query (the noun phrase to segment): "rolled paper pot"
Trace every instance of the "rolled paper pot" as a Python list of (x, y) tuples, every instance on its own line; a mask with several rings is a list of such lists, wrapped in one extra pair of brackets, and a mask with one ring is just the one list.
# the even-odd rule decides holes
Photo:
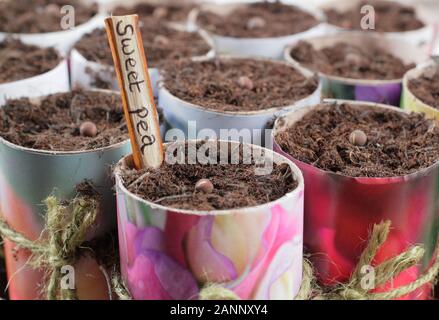
[[(374, 262), (378, 264), (408, 249), (410, 245), (424, 243), (427, 253), (423, 266), (415, 266), (393, 277), (394, 288), (404, 285), (416, 279), (430, 261), (435, 240), (432, 224), (437, 209), (439, 161), (430, 167), (409, 175), (383, 178), (359, 177), (351, 177), (323, 170), (296, 159), (282, 150), (275, 138), (276, 134), (292, 126), (316, 107), (310, 106), (291, 113), (277, 120), (273, 132), (274, 150), (292, 160), (302, 171), (307, 189), (305, 196), (305, 218), (304, 247), (312, 253), (312, 260), (318, 272), (319, 280), (325, 284), (332, 284), (348, 280), (365, 245), (372, 226), (386, 220), (391, 220), (392, 228), (386, 242), (379, 250)], [(400, 109), (384, 105), (353, 102), (349, 101), (353, 105), (368, 105), (384, 109), (391, 109), (398, 112), (405, 112)], [(329, 104), (346, 102), (347, 101), (325, 100)], [(426, 297), (415, 294), (411, 298)]]
[[(190, 136), (192, 129), (189, 124), (193, 122), (196, 126), (196, 134), (204, 133), (211, 138), (216, 138), (221, 137), (221, 130), (231, 130), (236, 129), (240, 131), (244, 129), (255, 130), (261, 130), (268, 129), (270, 122), (277, 117), (290, 111), (309, 105), (315, 104), (319, 102), (321, 98), (321, 89), (320, 84), (312, 94), (287, 106), (255, 111), (217, 111), (205, 108), (183, 100), (172, 94), (166, 87), (163, 82), (159, 87), (159, 105), (164, 111), (165, 117), (170, 125), (174, 128), (182, 130)], [(263, 144), (264, 138), (264, 134), (260, 137), (256, 137), (257, 139), (261, 138), (260, 141), (256, 141), (255, 136), (251, 137), (251, 141), (244, 141), (256, 144)], [(294, 68), (308, 78), (313, 76), (312, 72), (298, 68)], [(247, 59), (243, 57), (233, 57), (225, 56), (220, 59)], [(284, 63), (286, 68), (292, 67), (283, 62), (279, 61), (274, 63)], [(266, 61), (264, 59), (252, 58), (254, 60)], [(233, 140), (240, 140), (233, 137), (230, 138)]]
[[(70, 57), (71, 69), (71, 76), (72, 88), (78, 87), (89, 88), (96, 87), (96, 82), (100, 80), (107, 82), (112, 90), (119, 90), (119, 88), (116, 76), (114, 72), (114, 67), (112, 64), (111, 66), (88, 60), (76, 49), (72, 49)], [(160, 80), (159, 68), (150, 68), (148, 69), (154, 96), (158, 97), (158, 88)], [(196, 31), (210, 46), (212, 50), (202, 57), (193, 57), (196, 58), (203, 58), (215, 55), (214, 54), (212, 41), (206, 33), (201, 31)], [(175, 25), (172, 27), (181, 31), (188, 31)]]
[[(142, 0), (107, 0), (102, 3), (101, 7), (103, 11), (107, 12), (109, 14), (113, 14), (115, 9), (118, 7), (132, 8), (139, 4), (149, 4), (153, 5), (162, 6), (170, 5), (178, 7), (180, 6), (183, 7), (187, 5), (196, 4), (201, 1), (196, 0), (190, 1), (192, 0), (183, 0), (185, 1), (177, 0), (146, 0), (148, 1)], [(184, 21), (179, 22), (175, 21), (169, 21), (170, 24), (178, 28), (182, 27), (187, 28), (194, 30), (190, 25), (187, 17)], [(142, 17), (141, 13), (136, 13), (139, 14), (139, 18), (143, 18)]]
[[(86, 22), (71, 29), (44, 33), (12, 33), (0, 32), (0, 41), (8, 37), (18, 38), (24, 42), (35, 45), (49, 47), (54, 47), (64, 54), (67, 54), (75, 42), (79, 40), (83, 35), (98, 27), (103, 27), (103, 20), (106, 15), (100, 12)], [(88, 1), (84, 0), (82, 1), (85, 3)]]
[(436, 68), (437, 64), (433, 61), (430, 61), (416, 68), (411, 70), (406, 73), (403, 79), (403, 92), (401, 102), (401, 107), (407, 111), (423, 113), (429, 117), (435, 119), (439, 122), (439, 109), (433, 107), (425, 103), (415, 96), (411, 91), (409, 87), (409, 82), (414, 79), (421, 77), (427, 69)]
[[(397, 32), (379, 32), (384, 36), (406, 42), (423, 50), (428, 50), (434, 41), (434, 24), (432, 18), (432, 14), (428, 11), (432, 10), (427, 7), (428, 6), (415, 4), (415, 0), (409, 5), (415, 8), (418, 18), (424, 23), (424, 27), (416, 30)], [(322, 11), (329, 9), (334, 9), (340, 12), (344, 12), (357, 6), (362, 0), (341, 1), (334, 0), (327, 2), (321, 7)], [(344, 28), (331, 24), (327, 21), (325, 22), (326, 30), (326, 34), (335, 34), (343, 32), (352, 32), (353, 30)]]
[(0, 106), (4, 104), (7, 99), (13, 99), (23, 97), (36, 97), (53, 93), (67, 91), (70, 89), (68, 63), (66, 59), (63, 59), (54, 69), (39, 75), (24, 79), (0, 84)]
[[(256, 56), (277, 59), (281, 59), (285, 46), (287, 45), (309, 37), (325, 35), (326, 27), (323, 23), (324, 19), (324, 15), (315, 8), (311, 8), (301, 3), (295, 3), (294, 5), (302, 10), (311, 14), (321, 23), (303, 32), (286, 36), (262, 38), (238, 38), (219, 35), (206, 31), (210, 35), (214, 42), (216, 51), (222, 54), (228, 54), (238, 56)], [(189, 16), (189, 24), (192, 26), (197, 26), (197, 18), (202, 11), (208, 11), (221, 15), (226, 15), (240, 7), (247, 5), (246, 3), (238, 3), (225, 5), (215, 4), (207, 4), (203, 5), (198, 9), (194, 9)]]
[[(70, 58), (71, 68), (71, 76), (72, 88), (82, 87), (83, 88), (97, 88), (96, 82), (101, 80), (107, 82), (111, 90), (119, 90), (117, 79), (114, 73), (114, 67), (87, 60), (84, 56), (79, 53), (76, 49), (72, 49)], [(159, 74), (158, 69), (154, 68), (148, 68), (154, 95), (157, 96), (157, 88), (159, 80)]]
[[(382, 103), (396, 106), (400, 105), (402, 86), (402, 79), (381, 80), (354, 79), (328, 75), (317, 71), (322, 82), (322, 93), (324, 97), (329, 98)], [(346, 43), (355, 45), (364, 48), (368, 46), (373, 46), (384, 50), (399, 58), (406, 64), (414, 63), (417, 64), (427, 60), (428, 56), (420, 49), (410, 44), (397, 39), (393, 39), (377, 34), (367, 34), (359, 32), (349, 32), (323, 37), (318, 37), (306, 39), (315, 49), (319, 50), (323, 48), (332, 46), (338, 43)], [(284, 56), (287, 61), (294, 66), (311, 71), (311, 70), (296, 60), (290, 55), (295, 43), (285, 48)]]
[(304, 187), (302, 174), (292, 162), (268, 149), (266, 155), (278, 163), (287, 163), (291, 168), (299, 183), (297, 188), (276, 201), (254, 207), (206, 212), (202, 211), (182, 210), (163, 206), (144, 200), (128, 191), (124, 186), (121, 176), (121, 168), (133, 166), (131, 157), (124, 158), (115, 168), (117, 197), (120, 259), (122, 275), (134, 299), (167, 299), (198, 299), (199, 292), (205, 285), (215, 283), (220, 284), (244, 299), (293, 299), (301, 286), (302, 272), (302, 252), (303, 206)]
[[(30, 240), (36, 240), (40, 235), (44, 226), (44, 219), (45, 207), (42, 201), (52, 194), (63, 200), (73, 198), (76, 194), (75, 187), (86, 180), (91, 182), (102, 197), (100, 209), (97, 220), (97, 227), (92, 230), (88, 236), (89, 240), (101, 236), (113, 229), (116, 223), (116, 212), (113, 185), (110, 166), (116, 163), (131, 150), (128, 140), (108, 147), (87, 151), (68, 152), (46, 151), (31, 149), (13, 144), (0, 137), (0, 211), (4, 218), (14, 230), (21, 233)], [(5, 238), (5, 252), (9, 282), (9, 293), (11, 299), (41, 299), (42, 272), (34, 270), (27, 264), (30, 255), (25, 249), (15, 252), (13, 243)], [(95, 262), (90, 259), (81, 259), (75, 267), (76, 285), (79, 298), (88, 298), (93, 299), (106, 297), (108, 289), (105, 278)]]

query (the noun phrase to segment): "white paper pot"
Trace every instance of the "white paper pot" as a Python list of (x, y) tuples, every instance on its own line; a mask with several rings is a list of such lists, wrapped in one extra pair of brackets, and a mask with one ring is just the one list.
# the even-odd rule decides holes
[[(88, 60), (75, 49), (73, 49), (70, 56), (71, 70), (71, 83), (73, 88), (78, 87), (89, 88), (93, 88), (97, 76), (104, 81), (109, 82), (111, 90), (119, 90), (119, 86), (114, 71), (114, 67)], [(156, 68), (150, 68), (148, 69), (153, 89), (154, 96), (157, 96), (157, 87), (160, 79), (158, 69)]]
[[(424, 27), (416, 30), (401, 32), (382, 32), (380, 33), (392, 38), (408, 42), (415, 46), (424, 48), (425, 50), (429, 49), (434, 38), (434, 27), (431, 21), (431, 14), (426, 7), (416, 4), (414, 0), (410, 5), (415, 8), (419, 19), (426, 25)], [(321, 7), (322, 11), (331, 8), (341, 12), (346, 11), (358, 5), (362, 0), (339, 1), (333, 0)], [(344, 28), (325, 22), (326, 34), (333, 34), (341, 32), (350, 32), (354, 30)]]
[[(326, 27), (324, 23), (324, 15), (318, 10), (314, 8), (312, 9), (302, 4), (294, 4), (299, 8), (313, 15), (321, 23), (303, 32), (292, 35), (278, 37), (262, 38), (239, 38), (223, 36), (206, 31), (213, 39), (216, 51), (223, 54), (228, 54), (238, 56), (255, 56), (278, 59), (281, 59), (283, 51), (286, 45), (299, 41), (308, 37), (324, 35), (326, 31)], [(201, 9), (194, 9), (189, 16), (189, 25), (193, 27), (197, 25), (196, 19), (202, 10), (211, 11), (217, 14), (226, 15), (237, 8), (247, 4), (241, 3), (242, 4), (218, 5), (210, 4), (201, 6)]]
[(66, 54), (72, 48), (73, 44), (81, 38), (85, 34), (100, 26), (104, 26), (105, 13), (100, 12), (86, 22), (70, 30), (50, 32), (46, 33), (12, 33), (0, 32), (0, 41), (7, 37), (11, 36), (19, 39), (26, 43), (32, 44), (45, 47), (56, 47), (61, 53)]
[[(189, 122), (195, 122), (197, 135), (202, 129), (212, 129), (215, 133), (216, 137), (220, 138), (221, 129), (225, 129), (229, 130), (234, 129), (240, 130), (245, 129), (255, 130), (257, 129), (264, 130), (273, 119), (290, 111), (298, 109), (302, 107), (318, 103), (321, 98), (320, 93), (321, 89), (319, 84), (314, 92), (310, 95), (288, 106), (255, 111), (243, 111), (239, 112), (227, 111), (222, 112), (220, 111), (210, 110), (203, 107), (183, 100), (175, 96), (165, 87), (164, 83), (161, 82), (159, 90), (159, 105), (164, 111), (165, 117), (171, 127), (179, 129), (189, 136)], [(299, 70), (304, 76), (309, 77), (313, 76), (312, 73), (303, 70)], [(222, 59), (244, 59), (246, 58), (228, 57), (222, 57)], [(275, 62), (285, 64), (285, 68), (292, 67), (283, 62)], [(252, 139), (252, 143), (257, 144), (262, 143)], [(207, 135), (211, 138), (215, 138), (215, 136)]]
[(63, 59), (55, 68), (45, 73), (29, 78), (12, 82), (0, 84), (0, 106), (8, 99), (24, 97), (35, 97), (60, 92), (67, 91), (70, 89), (69, 82), (69, 77), (68, 64), (66, 59)]

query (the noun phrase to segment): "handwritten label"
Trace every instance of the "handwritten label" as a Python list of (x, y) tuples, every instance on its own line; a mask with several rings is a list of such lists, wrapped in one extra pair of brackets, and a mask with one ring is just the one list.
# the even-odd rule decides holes
[[(106, 23), (115, 62), (116, 71), (121, 89), (131, 139), (133, 143), (133, 154), (136, 167), (142, 167), (146, 166), (155, 168), (160, 166), (163, 160), (162, 144), (159, 127), (157, 113), (152, 92), (148, 70), (142, 42), (138, 26), (138, 19), (136, 15), (116, 17), (110, 17), (106, 19)], [(136, 149), (142, 154), (136, 156)]]

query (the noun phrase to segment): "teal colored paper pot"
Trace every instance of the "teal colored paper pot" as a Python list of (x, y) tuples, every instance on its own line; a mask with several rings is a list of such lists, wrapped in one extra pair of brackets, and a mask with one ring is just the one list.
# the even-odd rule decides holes
[[(67, 152), (43, 151), (18, 146), (0, 138), (0, 210), (6, 220), (12, 228), (32, 240), (38, 239), (43, 228), (45, 207), (42, 201), (52, 194), (61, 199), (72, 199), (76, 194), (76, 186), (86, 180), (90, 181), (102, 196), (101, 211), (98, 217), (97, 226), (89, 235), (90, 239), (102, 235), (110, 230), (115, 226), (116, 218), (115, 202), (111, 172), (111, 166), (131, 151), (128, 140), (111, 146), (89, 151)], [(34, 299), (39, 297), (39, 283), (41, 279), (34, 270), (27, 267), (28, 254), (15, 256), (11, 250), (12, 246), (8, 241), (6, 248), (6, 256), (10, 281), (9, 291), (11, 299)]]
[[(236, 293), (240, 298), (262, 300), (279, 299), (290, 300), (295, 297), (301, 285), (302, 277), (302, 247), (304, 186), (302, 175), (295, 165), (284, 157), (266, 149), (266, 155), (279, 164), (284, 163), (290, 166), (298, 184), (297, 188), (275, 201), (258, 206), (238, 209), (208, 211), (182, 210), (163, 206), (144, 200), (128, 191), (124, 185), (122, 174), (122, 168), (132, 168), (132, 157), (127, 157), (120, 161), (115, 170), (117, 196), (120, 263), (123, 277), (134, 299), (139, 300), (183, 300), (198, 299), (200, 290), (207, 284), (217, 283)], [(232, 150), (238, 144), (232, 141)], [(262, 150), (254, 145), (252, 150)]]
[[(313, 70), (297, 61), (290, 55), (297, 42), (285, 48), (284, 57), (287, 62), (296, 67), (310, 71), (317, 72), (322, 82), (322, 96), (325, 98), (371, 102), (399, 106), (400, 104), (402, 89), (402, 77), (398, 79), (385, 80), (379, 79), (375, 80), (361, 79), (355, 79), (325, 74), (317, 70)], [(428, 57), (422, 50), (409, 43), (393, 38), (382, 35), (376, 34), (356, 32), (347, 32), (323, 37), (307, 38), (306, 42), (310, 43), (317, 51), (327, 47), (330, 47), (338, 43), (344, 43), (354, 45), (362, 48), (369, 47), (373, 47), (381, 49), (399, 58), (406, 64), (414, 63), (416, 65), (428, 59)]]

